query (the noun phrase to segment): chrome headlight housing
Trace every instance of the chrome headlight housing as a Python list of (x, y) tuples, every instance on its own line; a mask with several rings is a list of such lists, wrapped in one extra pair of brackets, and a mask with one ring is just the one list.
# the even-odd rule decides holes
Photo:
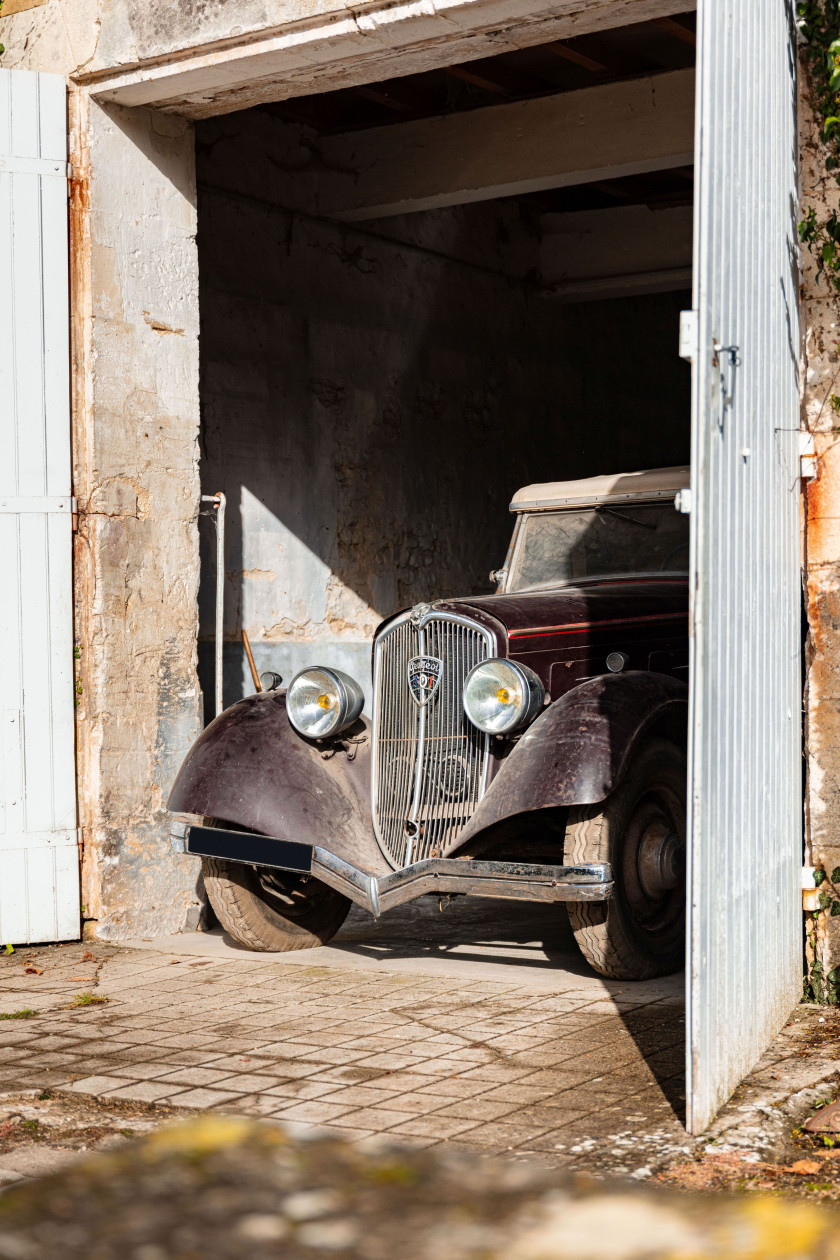
[(476, 665), (466, 677), (463, 692), (464, 712), (475, 727), (488, 734), (510, 734), (521, 729), (534, 719), (543, 706), (545, 691), (540, 679), (531, 669), (517, 662), (501, 658), (493, 658)]
[(355, 680), (340, 671), (326, 667), (311, 667), (298, 672), (291, 681), (286, 696), (286, 707), (290, 723), (303, 736), (313, 739), (321, 739), (336, 735), (357, 720), (364, 703), (364, 696), (361, 688)]

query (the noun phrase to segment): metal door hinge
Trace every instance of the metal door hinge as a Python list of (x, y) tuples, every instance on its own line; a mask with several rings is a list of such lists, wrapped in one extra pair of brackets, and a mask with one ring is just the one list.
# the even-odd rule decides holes
[(7, 514), (35, 513), (60, 514), (72, 513), (77, 510), (76, 500), (69, 495), (59, 496), (0, 496), (0, 513)]
[(0, 154), (0, 174), (17, 174), (47, 176), (57, 176), (65, 179), (70, 177), (71, 171), (70, 165), (66, 160), (56, 159), (47, 159), (36, 157), (22, 157)]
[(819, 891), (814, 878), (816, 867), (805, 865), (802, 869), (802, 878), (801, 882), (803, 905), (803, 911), (812, 912), (820, 909), (819, 898)]
[(813, 434), (800, 430), (799, 437), (800, 476), (802, 480), (814, 480), (817, 476), (817, 461)]
[(690, 488), (684, 488), (676, 492), (674, 501), (674, 505), (677, 511), (683, 514), (690, 515), (692, 508), (692, 493)]
[(692, 309), (680, 311), (679, 352), (680, 357), (689, 362), (693, 362), (697, 356), (698, 348), (698, 335), (699, 323), (697, 310)]

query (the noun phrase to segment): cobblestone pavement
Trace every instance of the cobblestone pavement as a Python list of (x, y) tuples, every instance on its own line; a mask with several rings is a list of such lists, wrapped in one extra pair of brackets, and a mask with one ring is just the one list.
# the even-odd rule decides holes
[(199, 934), (121, 946), (104, 944), (44, 946), (0, 957), (0, 1012), (17, 1018), (0, 1018), (0, 1185), (57, 1168), (87, 1149), (100, 1149), (195, 1111), (226, 1111), (276, 1120), (300, 1129), (325, 1128), (352, 1140), (382, 1133), (402, 1144), (456, 1148), (640, 1179), (666, 1168), (678, 1184), (740, 1182), (739, 1160), (753, 1160), (756, 1176), (767, 1177), (768, 1162), (791, 1163), (791, 1133), (814, 1106), (840, 1086), (840, 1013), (802, 1004), (704, 1138), (690, 1140), (683, 1129), (683, 1011), (680, 975), (651, 984), (609, 984), (593, 975), (577, 954), (567, 926), (552, 908), (469, 903), (441, 916), (435, 903), (418, 903), (377, 924), (353, 915), (329, 948), (288, 955), (250, 955), (219, 935)]
[[(12, 1015), (30, 1008), (35, 1014), (0, 1021), (0, 1095), (44, 1090), (121, 1105), (157, 1104), (169, 1115), (208, 1108), (265, 1117), (296, 1125), (326, 1127), (354, 1139), (380, 1133), (419, 1146), (446, 1144), (528, 1160), (575, 1165), (641, 1177), (696, 1148), (682, 1129), (683, 1017), (679, 978), (648, 984), (608, 984), (593, 976), (574, 954), (569, 931), (539, 922), (540, 908), (484, 905), (459, 917), (442, 919), (435, 905), (418, 905), (375, 932), (351, 920), (333, 948), (288, 956), (249, 954), (208, 935), (141, 943), (141, 948), (94, 943), (22, 949), (0, 961), (0, 1010)], [(806, 1086), (794, 1022), (760, 1067), (784, 1091), (785, 1066), (793, 1057)], [(735, 1103), (725, 1140), (744, 1147), (743, 1119)], [(751, 1116), (763, 1106), (761, 1089), (743, 1105)], [(820, 1065), (824, 1079), (836, 1064)]]
[[(49, 1088), (114, 1100), (159, 1103), (178, 1108), (217, 1108), (301, 1124), (327, 1126), (355, 1138), (383, 1132), (416, 1145), (450, 1144), (566, 1163), (594, 1138), (608, 1137), (614, 1150), (632, 1152), (636, 1168), (648, 1149), (685, 1147), (682, 1124), (683, 1020), (678, 983), (609, 986), (590, 974), (574, 953), (568, 930), (551, 946), (539, 929), (540, 908), (485, 905), (461, 916), (441, 917), (435, 903), (413, 908), (384, 930), (349, 924), (336, 948), (286, 956), (249, 954), (229, 948), (206, 958), (183, 949), (211, 950), (221, 943), (201, 936), (164, 948), (152, 941), (142, 949), (94, 943), (20, 950), (0, 962), (0, 1006), (8, 1013), (29, 1007), (38, 1015), (0, 1022), (0, 1092)], [(480, 961), (476, 951), (495, 936), (502, 940), (490, 963)], [(85, 993), (107, 1001), (72, 1007), (73, 998)], [(445, 958), (448, 944), (466, 946), (468, 957)], [(424, 942), (421, 958), (412, 957), (411, 940)], [(25, 971), (29, 958), (42, 974)], [(359, 933), (373, 939), (356, 948)]]

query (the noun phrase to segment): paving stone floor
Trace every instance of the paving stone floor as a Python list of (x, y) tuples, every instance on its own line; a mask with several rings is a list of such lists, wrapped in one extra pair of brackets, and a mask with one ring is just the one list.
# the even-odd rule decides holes
[[(139, 947), (74, 944), (18, 951), (0, 962), (0, 1009), (11, 1012), (28, 1007), (39, 1013), (31, 1018), (0, 1021), (0, 1092), (48, 1088), (117, 1100), (156, 1103), (178, 1108), (218, 1108), (304, 1125), (328, 1126), (354, 1139), (382, 1133), (419, 1145), (442, 1143), (563, 1163), (606, 1143), (617, 1171), (661, 1162), (687, 1143), (682, 1125), (683, 1017), (679, 978), (643, 985), (607, 985), (586, 969), (556, 909), (495, 903), (458, 903), (442, 917), (435, 901), (409, 906), (378, 925), (353, 916), (332, 948), (290, 955), (255, 955), (237, 949), (217, 935), (138, 942)], [(72, 1008), (73, 997), (87, 992), (108, 1001)], [(25, 971), (29, 958), (42, 974)]]

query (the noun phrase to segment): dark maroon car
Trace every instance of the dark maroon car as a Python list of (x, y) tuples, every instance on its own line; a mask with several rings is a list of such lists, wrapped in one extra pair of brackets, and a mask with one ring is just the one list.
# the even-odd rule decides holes
[(284, 951), (319, 945), (336, 933), (354, 901), (375, 916), (425, 893), (566, 902), (575, 937), (591, 966), (610, 978), (641, 979), (679, 969), (683, 957), (688, 641), (688, 517), (675, 509), (688, 486), (688, 469), (668, 469), (527, 487), (512, 500), (516, 521), (505, 567), (496, 573), (497, 594), (423, 603), (382, 623), (374, 639), (372, 723), (362, 716), (364, 697), (358, 683), (338, 670), (318, 665), (296, 674), (287, 690), (268, 690), (235, 703), (212, 722), (190, 750), (170, 796), (169, 809), (182, 817), (172, 830), (176, 845), (202, 858), (208, 897), (225, 930), (251, 949)]

